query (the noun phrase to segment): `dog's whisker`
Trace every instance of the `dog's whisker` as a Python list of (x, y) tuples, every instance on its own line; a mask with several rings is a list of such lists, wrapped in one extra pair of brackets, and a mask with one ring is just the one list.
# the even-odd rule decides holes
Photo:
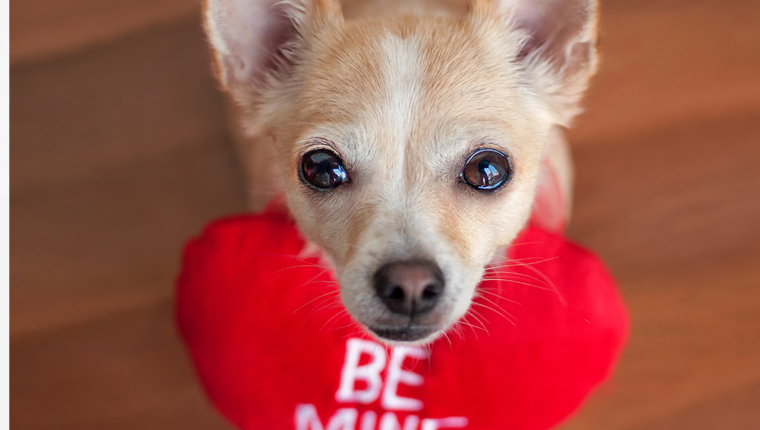
[[(323, 311), (327, 311), (331, 309), (336, 309), (339, 311), (335, 313), (340, 313), (345, 311), (339, 300), (333, 301), (331, 302), (328, 298), (320, 309), (316, 309), (311, 312), (303, 319), (303, 323), (300, 325), (303, 327), (309, 319), (313, 316)], [(348, 313), (345, 314), (348, 315)]]
[(317, 267), (323, 269), (328, 269), (324, 267), (314, 264), (302, 264), (304, 265), (291, 266), (271, 272), (271, 274), (276, 274), (290, 270), (294, 269), (305, 268), (310, 268)]
[(337, 294), (335, 297), (331, 296), (324, 297), (306, 316), (303, 321), (304, 323), (310, 319), (314, 315), (324, 310), (328, 309), (332, 306), (340, 307), (342, 310), (342, 304)]
[[(303, 328), (306, 324), (310, 318), (312, 316), (322, 309), (318, 309), (315, 307), (306, 315), (301, 323), (301, 328)], [(329, 297), (328, 297), (324, 299), (323, 300), (319, 305), (324, 305), (325, 309), (331, 305), (335, 306), (339, 303), (335, 302), (331, 302)]]
[[(327, 331), (334, 330), (339, 330), (354, 326), (357, 324), (352, 320), (350, 320), (352, 321), (348, 324), (341, 326), (328, 328)], [(346, 316), (345, 314), (344, 316)]]
[(315, 304), (311, 313), (317, 313), (321, 311), (329, 308), (332, 306), (339, 306), (342, 310), (342, 303), (339, 298), (339, 293), (337, 290), (333, 292), (336, 294), (327, 295), (323, 295), (319, 302)]
[(467, 315), (470, 315), (478, 321), (486, 332), (488, 333), (486, 326), (482, 320), (480, 315), (475, 309), (471, 308), (470, 309)]
[(534, 257), (513, 258), (511, 257), (503, 257), (503, 259), (500, 259), (500, 262), (494, 263), (489, 264), (489, 266), (500, 266), (515, 261), (521, 261), (523, 262), (539, 260), (546, 258), (547, 257), (536, 256)]
[(503, 273), (503, 275), (508, 276), (512, 275), (519, 276), (526, 278), (531, 279), (546, 285), (546, 282), (542, 279), (523, 273), (515, 271), (511, 271)]
[[(324, 269), (318, 273), (313, 277), (306, 281), (296, 286), (291, 287), (289, 290), (291, 291), (302, 288), (308, 286), (313, 285), (318, 283), (316, 279), (324, 275), (327, 271), (327, 269)], [(267, 285), (269, 284), (282, 275), (280, 274), (269, 282)], [(285, 291), (282, 292), (285, 293)]]
[(361, 337), (364, 333), (364, 331), (358, 324), (354, 323), (354, 327), (356, 327), (356, 330), (352, 331), (341, 337), (341, 339), (345, 339), (351, 337), (357, 337), (357, 336)]
[(462, 332), (462, 327), (459, 325), (455, 325), (453, 328), (454, 332), (459, 336), (460, 340), (464, 340), (465, 338), (463, 333)]
[(468, 326), (473, 331), (473, 335), (477, 341), (478, 337), (477, 332), (476, 333), (472, 327), (474, 327), (470, 324), (465, 322), (464, 319), (460, 319), (456, 324), (458, 328), (462, 330), (463, 334), (467, 334), (465, 333), (464, 333), (466, 329), (463, 327)]
[(484, 277), (484, 280), (491, 281), (501, 281), (523, 285), (531, 287), (542, 290), (550, 291), (554, 291), (553, 290), (552, 288), (545, 287), (515, 280), (509, 279), (499, 279), (493, 278), (485, 279)]
[(312, 285), (323, 284), (330, 285), (339, 286), (339, 283), (337, 281), (331, 280), (317, 280), (309, 283), (308, 285)]
[(510, 323), (516, 327), (516, 323), (511, 319), (497, 310), (490, 307), (482, 303), (473, 302), (473, 306), (480, 306), (493, 312), (502, 317)]
[[(499, 269), (518, 266), (534, 265), (539, 264), (557, 259), (559, 257), (555, 256), (556, 257), (532, 257), (520, 259), (514, 259), (510, 258), (506, 259), (505, 263), (501, 264), (495, 264), (489, 265), (487, 269)], [(528, 260), (537, 260), (535, 261), (526, 261)]]
[(484, 296), (479, 297), (496, 307), (507, 315), (511, 318), (515, 317), (498, 304), (492, 300)]
[(342, 317), (346, 315), (345, 313), (341, 312), (337, 312), (337, 313), (327, 320), (318, 331), (318, 333), (322, 331), (325, 327), (329, 323), (339, 317)]
[(451, 341), (451, 340), (445, 330), (442, 334), (447, 340), (450, 346), (450, 349), (454, 350), (453, 349), (453, 345)]
[(480, 293), (489, 294), (501, 300), (504, 300), (517, 305), (521, 305), (520, 303), (514, 300), (504, 297), (501, 295), (488, 290), (484, 288), (479, 288), (478, 291)]
[(321, 312), (335, 309), (339, 310), (343, 310), (342, 303), (338, 300), (331, 301), (329, 298), (321, 302), (315, 308), (313, 312), (315, 314)]
[(331, 290), (326, 293), (316, 297), (310, 300), (303, 304), (293, 311), (293, 314), (297, 312), (301, 309), (317, 300), (322, 298), (333, 294), (336, 294), (340, 291), (336, 290)]
[(476, 330), (481, 330), (487, 333), (489, 332), (482, 327), (477, 326), (463, 320), (461, 320), (460, 323), (467, 326), (471, 327), (476, 338), (477, 341), (477, 337), (478, 338)]
[(336, 327), (331, 327), (325, 330), (326, 331), (335, 331), (344, 329), (352, 326), (354, 324), (348, 324), (344, 325)]
[(542, 244), (546, 242), (537, 241), (533, 241), (535, 242), (526, 242), (514, 243), (508, 246), (511, 248), (517, 246), (527, 245), (536, 244)]
[(537, 269), (528, 265), (524, 265), (525, 268), (532, 271), (543, 279), (547, 283), (551, 286), (551, 288), (557, 295), (559, 299), (563, 306), (566, 306), (566, 301), (557, 287), (551, 280), (550, 278)]

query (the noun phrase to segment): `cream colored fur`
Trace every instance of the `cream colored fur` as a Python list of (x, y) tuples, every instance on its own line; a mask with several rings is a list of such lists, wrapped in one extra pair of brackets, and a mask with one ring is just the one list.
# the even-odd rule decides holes
[[(436, 327), (436, 333), (423, 341), (430, 341), (457, 322), (468, 310), (486, 265), (499, 256), (526, 224), (546, 164), (559, 172), (565, 208), (569, 208), (570, 166), (559, 127), (567, 126), (580, 109), (579, 101), (596, 66), (595, 41), (596, 1), (590, 0), (477, 0), (470, 4), (454, 1), (382, 1), (291, 0), (279, 3), (269, 0), (207, 0), (204, 21), (214, 54), (218, 78), (240, 107), (242, 127), (258, 142), (267, 143), (255, 152), (273, 165), (271, 190), (285, 193), (288, 205), (305, 236), (321, 248), (333, 264), (341, 286), (341, 299), (351, 316), (364, 325), (384, 325), (392, 319), (371, 290), (372, 275), (384, 262), (424, 258), (437, 262), (446, 277), (446, 289), (440, 305), (420, 323)], [(497, 193), (483, 195), (457, 181), (467, 155), (484, 146), (510, 154), (515, 171), (512, 181)], [(317, 148), (328, 148), (343, 157), (353, 182), (328, 193), (316, 193), (300, 182), (297, 172), (302, 154)]]

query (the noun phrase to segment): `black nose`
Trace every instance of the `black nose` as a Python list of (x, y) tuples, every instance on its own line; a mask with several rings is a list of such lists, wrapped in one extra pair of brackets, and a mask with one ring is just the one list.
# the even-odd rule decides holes
[(401, 261), (386, 264), (379, 268), (374, 276), (374, 287), (376, 292), (391, 312), (407, 316), (415, 316), (429, 311), (435, 307), (443, 292), (445, 284), (443, 274), (438, 266), (434, 263), (426, 261)]

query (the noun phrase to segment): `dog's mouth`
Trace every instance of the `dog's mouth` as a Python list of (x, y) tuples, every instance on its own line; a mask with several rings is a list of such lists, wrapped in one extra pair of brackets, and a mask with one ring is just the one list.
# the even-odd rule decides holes
[(439, 330), (439, 327), (424, 325), (410, 325), (403, 327), (395, 327), (381, 326), (367, 327), (368, 330), (380, 338), (384, 340), (396, 342), (414, 342), (426, 339)]

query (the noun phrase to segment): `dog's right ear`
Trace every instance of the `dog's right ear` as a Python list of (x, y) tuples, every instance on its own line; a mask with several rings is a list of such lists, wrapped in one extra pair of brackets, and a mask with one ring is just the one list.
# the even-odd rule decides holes
[(516, 35), (522, 35), (524, 41), (518, 45), (519, 51), (515, 52), (514, 61), (522, 68), (533, 91), (546, 105), (553, 116), (556, 124), (567, 126), (573, 117), (580, 112), (580, 100), (597, 68), (598, 60), (596, 47), (597, 33), (598, 0), (471, 0), (471, 15), (476, 16), (498, 16)]
[(270, 79), (276, 79), (287, 73), (296, 60), (309, 33), (318, 32), (322, 27), (341, 22), (342, 17), (339, 0), (204, 0), (204, 26), (213, 51), (215, 74), (222, 85), (241, 104), (253, 103), (263, 87), (268, 84)]

